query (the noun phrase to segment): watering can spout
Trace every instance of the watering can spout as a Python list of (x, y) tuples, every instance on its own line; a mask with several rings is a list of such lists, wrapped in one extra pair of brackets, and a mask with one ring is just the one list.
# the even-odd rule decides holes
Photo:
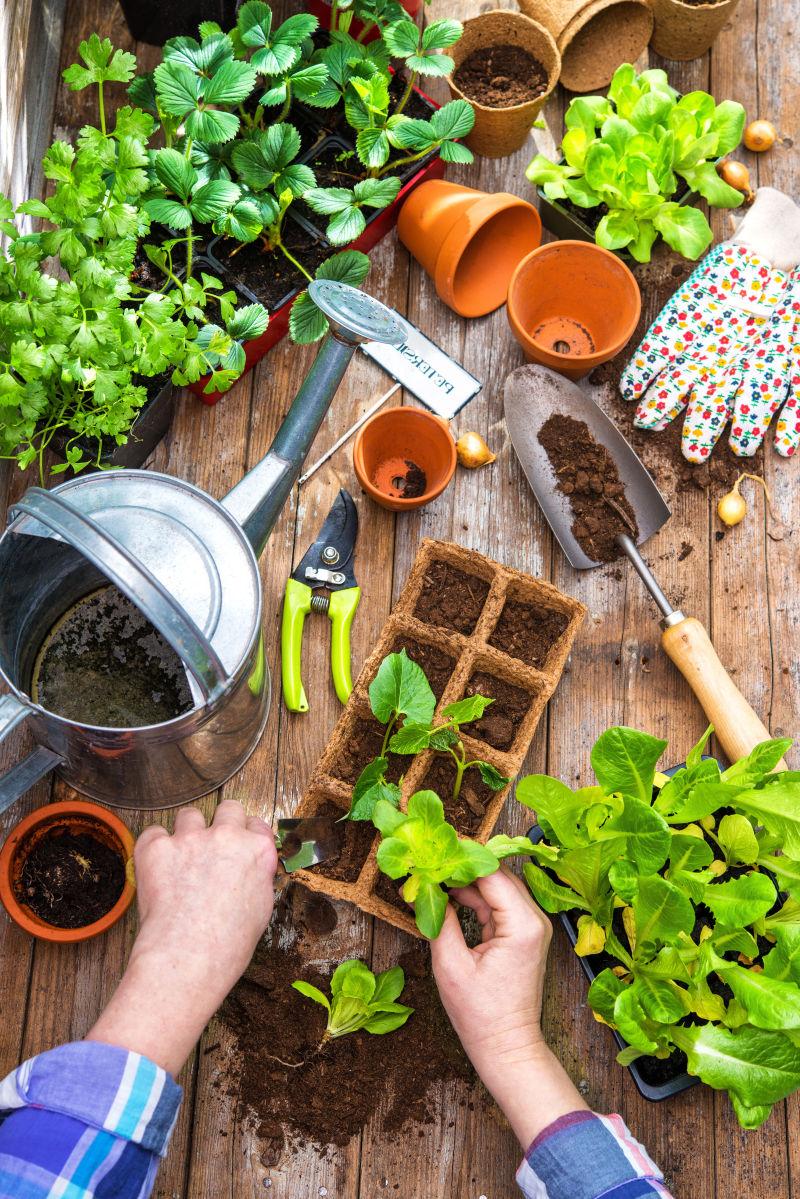
[(309, 295), (329, 320), (330, 330), (306, 378), (300, 388), (267, 454), (222, 500), (222, 504), (241, 525), (257, 556), (261, 553), (297, 478), (315, 437), (357, 347), (361, 342), (378, 341), (400, 346), (408, 337), (408, 327), (394, 312), (356, 288), (332, 280), (317, 280), (309, 285)]

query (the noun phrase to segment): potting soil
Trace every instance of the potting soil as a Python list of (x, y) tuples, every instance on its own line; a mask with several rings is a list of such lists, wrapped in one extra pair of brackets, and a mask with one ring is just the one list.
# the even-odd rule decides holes
[(496, 108), (512, 107), (535, 99), (546, 91), (548, 80), (548, 72), (541, 62), (520, 46), (505, 44), (491, 46), (473, 51), (463, 60), (454, 73), (453, 80), (465, 96), (487, 107)]
[(543, 667), (548, 655), (568, 626), (570, 619), (566, 613), (534, 607), (530, 604), (509, 600), (504, 607), (494, 631), (488, 640), (490, 644), (534, 667)]
[(441, 699), (444, 690), (456, 666), (456, 660), (439, 648), (429, 645), (407, 636), (397, 637), (389, 652), (398, 653), (405, 649), (408, 657), (422, 668), (437, 700)]
[(56, 828), (41, 836), (30, 849), (19, 876), (13, 883), (15, 898), (41, 919), (58, 928), (73, 929), (86, 927), (103, 917), (119, 900), (125, 885), (125, 865), (119, 853), (88, 832), (73, 833), (65, 829)]
[(619, 558), (622, 553), (616, 543), (616, 537), (622, 532), (638, 539), (638, 527), (634, 512), (627, 498), (615, 464), (607, 449), (596, 441), (586, 423), (565, 415), (554, 414), (543, 424), (538, 436), (553, 469), (557, 488), (568, 498), (574, 517), (572, 533), (589, 558), (605, 564)]
[(436, 756), (419, 785), (420, 790), (433, 790), (443, 801), (446, 819), (455, 826), (460, 835), (474, 837), (486, 815), (487, 805), (496, 793), (484, 783), (477, 768), (473, 767), (465, 772), (458, 800), (453, 798), (456, 769), (454, 760), (448, 755)]
[(472, 675), (465, 689), (465, 696), (480, 695), (494, 700), (479, 720), (462, 726), (464, 732), (499, 750), (507, 750), (511, 748), (522, 722), (533, 704), (533, 697), (529, 692), (485, 671), (478, 671)]
[(471, 634), (476, 626), (490, 589), (490, 584), (483, 579), (459, 570), (444, 561), (434, 561), (424, 576), (419, 596), (414, 609), (414, 617), (431, 624), (452, 628), (463, 634)]

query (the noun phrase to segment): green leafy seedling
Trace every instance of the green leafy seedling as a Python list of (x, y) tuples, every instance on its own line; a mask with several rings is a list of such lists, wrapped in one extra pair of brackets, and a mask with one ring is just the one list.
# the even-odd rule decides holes
[(298, 992), (324, 1007), (329, 1015), (322, 1043), (363, 1029), (371, 1034), (386, 1034), (404, 1025), (414, 1009), (397, 1002), (405, 984), (404, 970), (397, 965), (375, 976), (361, 960), (353, 959), (339, 965), (330, 979), (330, 999), (318, 988), (300, 979), (291, 984)]
[(406, 721), (404, 725), (389, 741), (389, 751), (400, 754), (415, 754), (431, 749), (448, 753), (455, 763), (456, 771), (453, 790), (453, 799), (458, 800), (466, 770), (477, 768), (485, 785), (494, 791), (499, 791), (508, 785), (509, 779), (490, 764), (480, 759), (468, 759), (461, 735), (461, 726), (479, 720), (494, 700), (480, 695), (475, 695), (446, 706), (442, 711), (442, 721), (438, 724)]

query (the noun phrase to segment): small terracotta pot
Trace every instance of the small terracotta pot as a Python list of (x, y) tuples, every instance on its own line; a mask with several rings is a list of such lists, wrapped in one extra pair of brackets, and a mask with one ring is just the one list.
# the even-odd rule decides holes
[(467, 317), (483, 316), (505, 303), (512, 274), (518, 263), (541, 243), (541, 219), (535, 206), (509, 193), (489, 193), (440, 180), (424, 182), (405, 201), (398, 218), (398, 237), (433, 279), (440, 298), (458, 314)]
[[(75, 800), (49, 804), (35, 810), (17, 824), (9, 835), (0, 853), (0, 898), (10, 917), (23, 930), (40, 939), (57, 943), (73, 943), (87, 940), (105, 932), (123, 916), (132, 902), (135, 892), (133, 873), (134, 838), (131, 832), (116, 815), (100, 805), (92, 802)], [(87, 832), (118, 852), (125, 862), (126, 880), (122, 893), (114, 906), (100, 919), (90, 925), (73, 929), (60, 928), (43, 921), (15, 897), (14, 884), (19, 878), (28, 852), (55, 827), (78, 833)]]
[(650, 0), (655, 15), (655, 28), (651, 43), (652, 48), (660, 55), (673, 61), (688, 61), (702, 57), (709, 49), (726, 23), (733, 17), (740, 0), (722, 0), (718, 3), (694, 5), (687, 4), (680, 0)]
[(637, 282), (629, 268), (614, 254), (591, 243), (579, 241), (561, 241), (548, 244), (536, 250), (520, 263), (510, 283), (507, 311), (512, 330), (529, 360), (547, 366), (572, 379), (580, 379), (596, 366), (613, 358), (622, 350), (636, 329), (641, 311), (641, 296)]
[(561, 82), (567, 90), (583, 93), (604, 88), (610, 81), (617, 68), (625, 62), (634, 62), (647, 47), (653, 28), (653, 16), (648, 0), (518, 0), (521, 10), (540, 21), (554, 37), (562, 57)]
[[(419, 408), (397, 407), (376, 414), (358, 431), (353, 451), (354, 467), (361, 486), (372, 499), (381, 506), (392, 511), (406, 511), (423, 507), (441, 494), (453, 477), (457, 460), (455, 443), (446, 421)], [(392, 481), (403, 477), (410, 462), (424, 472), (426, 482), (424, 494), (403, 499), (401, 488)]]
[(455, 71), (472, 52), (492, 46), (511, 45), (523, 48), (542, 64), (548, 75), (545, 92), (535, 99), (508, 107), (491, 107), (474, 100), (460, 90), (451, 74), (447, 81), (452, 97), (467, 100), (475, 114), (475, 125), (464, 142), (476, 154), (496, 158), (508, 156), (524, 145), (532, 126), (547, 99), (557, 84), (561, 68), (561, 57), (553, 37), (541, 23), (522, 13), (506, 10), (492, 10), (465, 21), (462, 36), (449, 52), (455, 63)]

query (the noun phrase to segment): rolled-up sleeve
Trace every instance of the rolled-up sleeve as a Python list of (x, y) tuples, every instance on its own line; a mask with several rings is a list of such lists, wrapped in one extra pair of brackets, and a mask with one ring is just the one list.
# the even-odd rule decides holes
[(67, 1044), (28, 1060), (0, 1082), (0, 1199), (45, 1199), (56, 1196), (75, 1199), (145, 1199), (151, 1191), (160, 1159), (166, 1152), (182, 1097), (182, 1090), (166, 1072), (145, 1057), (114, 1046), (88, 1041)]

